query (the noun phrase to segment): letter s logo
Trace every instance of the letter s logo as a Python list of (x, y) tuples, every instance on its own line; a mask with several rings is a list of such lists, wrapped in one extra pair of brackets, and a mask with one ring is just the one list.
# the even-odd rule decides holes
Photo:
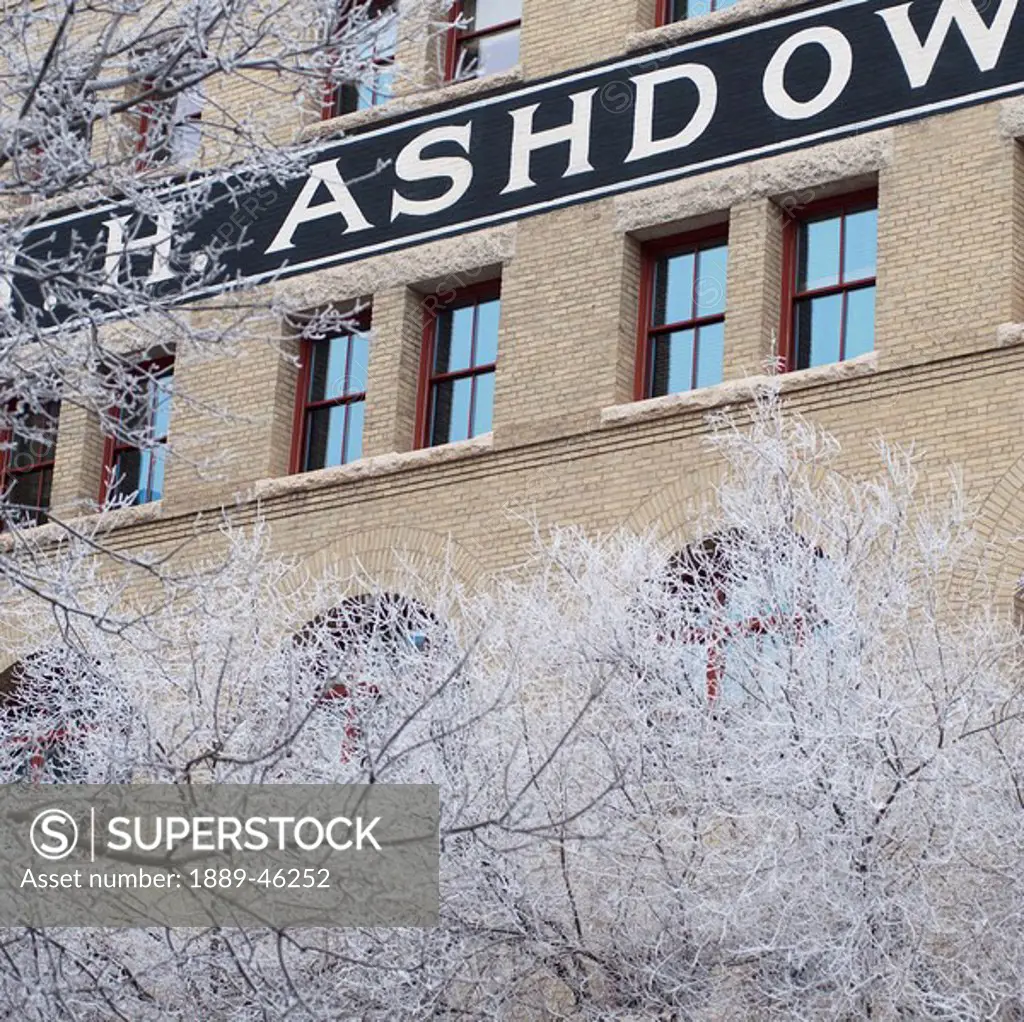
[(64, 859), (74, 850), (78, 840), (78, 827), (71, 815), (65, 811), (57, 809), (47, 809), (36, 815), (30, 829), (30, 841), (36, 853), (45, 859), (52, 861)]

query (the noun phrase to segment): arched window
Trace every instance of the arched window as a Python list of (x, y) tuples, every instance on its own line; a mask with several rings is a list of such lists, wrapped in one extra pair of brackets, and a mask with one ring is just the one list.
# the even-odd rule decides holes
[(363, 725), (367, 716), (382, 697), (382, 686), (389, 671), (399, 671), (428, 649), (437, 627), (437, 620), (416, 601), (396, 594), (384, 593), (351, 597), (308, 622), (295, 636), (294, 643), (301, 656), (303, 669), (311, 673), (318, 683), (318, 700), (331, 712), (341, 714), (344, 721), (344, 734), (340, 751), (341, 761), (348, 762), (362, 756)]
[[(808, 630), (817, 620), (812, 593), (808, 587), (824, 558), (823, 552), (790, 535), (789, 550), (764, 549), (738, 528), (716, 533), (675, 553), (669, 560), (662, 583), (677, 609), (662, 639), (685, 646), (684, 664), (691, 673), (703, 672), (708, 700), (734, 703), (755, 692), (762, 697), (772, 690), (769, 668), (783, 669), (794, 646), (802, 645)], [(804, 563), (796, 572), (790, 562), (794, 554)]]
[(0, 777), (4, 782), (51, 783), (69, 783), (77, 779), (80, 766), (75, 738), (81, 722), (71, 723), (59, 707), (54, 706), (48, 696), (61, 673), (54, 659), (44, 653), (37, 653), (16, 661), (0, 673), (0, 727), (4, 736), (0, 746)]

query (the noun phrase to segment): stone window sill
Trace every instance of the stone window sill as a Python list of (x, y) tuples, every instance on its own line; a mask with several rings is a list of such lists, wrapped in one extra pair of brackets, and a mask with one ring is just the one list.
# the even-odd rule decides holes
[(630, 53), (668, 48), (698, 35), (740, 25), (791, 9), (794, 0), (740, 0), (735, 5), (721, 10), (631, 34), (626, 41), (626, 51)]
[(454, 463), (489, 452), (493, 446), (493, 433), (486, 433), (469, 440), (399, 453), (391, 453), (362, 459), (343, 465), (282, 477), (259, 480), (255, 483), (253, 495), (260, 500), (329, 488), (360, 480), (387, 476), (425, 466)]
[(649, 421), (688, 411), (702, 411), (751, 400), (757, 393), (774, 387), (783, 393), (814, 387), (826, 383), (869, 375), (878, 370), (878, 352), (870, 352), (847, 361), (774, 375), (756, 375), (699, 389), (666, 396), (605, 407), (601, 412), (601, 423), (608, 426)]
[(51, 522), (11, 532), (0, 533), (0, 553), (10, 553), (16, 549), (20, 540), (34, 545), (49, 545), (68, 537), (69, 532), (83, 533), (90, 536), (155, 521), (162, 517), (162, 501), (153, 501), (148, 503), (109, 510), (99, 513), (78, 508), (74, 508), (74, 513), (60, 522)]
[(299, 134), (299, 142), (307, 142), (377, 126), (404, 115), (428, 110), (449, 103), (459, 102), (485, 95), (502, 87), (521, 84), (525, 79), (520, 65), (493, 75), (445, 84), (438, 87), (397, 96), (383, 104), (307, 125)]

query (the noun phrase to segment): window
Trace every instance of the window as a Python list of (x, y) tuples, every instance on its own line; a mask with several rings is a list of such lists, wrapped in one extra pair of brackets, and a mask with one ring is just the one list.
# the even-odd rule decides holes
[[(703, 687), (708, 699), (732, 706), (750, 695), (765, 699), (776, 687), (775, 672), (787, 673), (793, 647), (804, 643), (808, 627), (819, 627), (818, 615), (807, 610), (814, 607), (815, 581), (824, 563), (824, 554), (800, 540), (781, 541), (780, 550), (759, 551), (743, 533), (735, 529), (712, 535), (672, 555), (662, 584), (679, 610), (660, 638), (674, 645), (679, 655), (679, 669), (693, 688)], [(772, 604), (770, 583), (759, 568), (760, 563), (771, 563), (777, 554), (783, 558), (797, 557), (806, 570), (796, 590), (803, 610)]]
[(723, 370), (727, 245), (724, 226), (708, 232), (654, 243), (644, 248), (641, 288), (641, 308), (637, 364), (636, 397), (641, 399), (681, 392), (722, 382)]
[(0, 673), (0, 727), (5, 738), (0, 745), (0, 783), (70, 783), (81, 764), (75, 753), (71, 732), (60, 714), (48, 707), (49, 695), (60, 680), (56, 667), (36, 653), (15, 662)]
[(299, 374), (293, 470), (301, 472), (349, 463), (362, 457), (367, 370), (369, 353), (369, 316), (365, 314), (351, 330), (340, 331), (331, 336), (302, 340), (301, 370)]
[(423, 382), (420, 404), (420, 446), (432, 446), (469, 439), (492, 430), (494, 384), (500, 312), (500, 280), (457, 291), (452, 301), (443, 306), (428, 310), (425, 319), (421, 378)]
[(361, 9), (358, 22), (350, 16), (342, 25), (347, 36), (350, 25), (354, 39), (351, 44), (346, 38), (346, 45), (353, 45), (355, 51), (352, 58), (365, 70), (359, 81), (328, 81), (322, 115), (326, 119), (383, 104), (392, 97), (398, 21), (396, 6), (393, 0), (371, 0)]
[[(65, 187), (68, 179), (74, 179), (75, 171), (80, 177), (87, 173), (94, 123), (84, 114), (69, 116), (66, 111), (48, 111), (49, 120), (45, 131), (40, 133), (40, 137), (28, 147), (24, 155), (24, 180), (41, 184), (38, 194), (47, 195), (47, 186), (53, 186), (55, 182), (46, 180), (52, 176), (53, 168), (60, 167), (60, 187)], [(70, 103), (77, 106), (76, 100), (72, 99)]]
[(46, 522), (50, 501), (56, 445), (56, 434), (60, 406), (58, 401), (44, 403), (37, 409), (24, 409), (15, 412), (12, 425), (4, 438), (4, 449), (0, 457), (2, 473), (3, 519), (0, 525), (37, 525)]
[(350, 597), (306, 624), (293, 638), (303, 676), (315, 679), (319, 689), (318, 699), (326, 714), (310, 722), (312, 732), (324, 725), (332, 742), (340, 725), (340, 761), (346, 763), (359, 759), (361, 765), (366, 766), (363, 724), (368, 724), (381, 698), (380, 681), (393, 672), (397, 675), (410, 666), (430, 647), (430, 637), (437, 628), (437, 620), (417, 601), (389, 593)]
[(163, 495), (165, 461), (173, 388), (173, 357), (165, 357), (144, 363), (138, 368), (133, 391), (124, 396), (122, 405), (117, 411), (117, 425), (115, 435), (107, 440), (105, 455), (104, 487), (100, 503), (143, 504), (159, 500)]
[(452, 29), (448, 39), (446, 76), (449, 81), (467, 77), (482, 77), (512, 68), (518, 63), (522, 6), (522, 0), (456, 0), (451, 9), (452, 19), (469, 27)]
[(847, 360), (873, 350), (877, 239), (877, 198), (873, 191), (808, 208), (785, 225), (784, 293), (781, 335), (785, 346), (782, 353), (788, 369), (800, 369)]
[[(181, 166), (194, 161), (199, 155), (201, 136), (200, 124), (204, 99), (201, 84), (180, 90), (165, 98), (156, 98), (143, 102), (140, 106), (139, 135), (137, 150), (139, 154), (138, 169), (142, 170), (163, 165)], [(151, 77), (143, 83), (143, 92), (160, 91), (162, 87)], [(164, 83), (162, 88), (171, 91), (175, 90), (173, 83)]]
[(733, 6), (738, 0), (658, 0), (658, 9), (657, 24), (662, 25), (693, 18)]

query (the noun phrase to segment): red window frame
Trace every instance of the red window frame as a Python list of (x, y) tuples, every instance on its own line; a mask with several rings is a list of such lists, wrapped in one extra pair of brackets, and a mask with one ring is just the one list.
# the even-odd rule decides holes
[[(366, 400), (366, 391), (348, 393), (347, 389), (348, 377), (348, 357), (346, 357), (346, 370), (345, 391), (341, 396), (314, 402), (308, 400), (314, 349), (316, 345), (326, 343), (335, 338), (370, 331), (372, 309), (367, 308), (358, 315), (351, 329), (338, 331), (321, 338), (303, 338), (300, 343), (300, 364), (297, 376), (295, 405), (293, 418), (292, 443), (289, 461), (289, 468), (291, 475), (316, 470), (305, 467), (306, 444), (308, 437), (308, 423), (311, 412), (325, 408), (352, 404)], [(348, 430), (347, 414), (342, 444), (343, 455), (346, 447)]]
[[(51, 496), (57, 441), (57, 421), (59, 417), (60, 401), (47, 402), (47, 408), (53, 407), (54, 434), (48, 457), (34, 461), (25, 466), (14, 466), (11, 461), (13, 451), (11, 445), (17, 432), (16, 424), (2, 432), (3, 447), (0, 451), (0, 493), (6, 493), (14, 480), (19, 476), (28, 475), (34, 472), (41, 473), (37, 494), (37, 501), (35, 506), (40, 513), (33, 522), (36, 526), (47, 522), (50, 500), (44, 507), (41, 500), (43, 482), (48, 472)], [(4, 528), (4, 523), (0, 522), (0, 528)]]
[[(27, 781), (32, 784), (40, 784), (43, 773), (54, 752), (58, 752), (72, 748), (73, 733), (62, 727), (43, 732), (17, 734), (7, 739), (5, 745), (17, 748), (24, 748), (28, 754), (25, 758), (28, 772)], [(17, 660), (0, 673), (0, 713), (7, 713), (12, 709), (11, 702), (20, 682), (20, 673), (24, 668), (24, 660)]]
[[(840, 324), (839, 362), (844, 360), (846, 319), (846, 297), (850, 292), (877, 285), (877, 275), (850, 281), (844, 281), (845, 220), (850, 214), (878, 207), (878, 188), (869, 188), (814, 202), (787, 212), (783, 226), (782, 293), (779, 356), (785, 372), (796, 370), (795, 308), (798, 302), (838, 294), (843, 295), (843, 311)], [(797, 291), (798, 253), (801, 230), (808, 221), (824, 217), (831, 213), (841, 217), (839, 249), (839, 284), (806, 291)]]
[(479, 30), (472, 28), (463, 30), (456, 27), (458, 21), (463, 15), (465, 8), (464, 0), (455, 0), (450, 11), (451, 27), (448, 32), (445, 54), (445, 80), (449, 82), (455, 81), (461, 52), (467, 42), (516, 29), (521, 29), (522, 17), (510, 20)]
[[(119, 455), (125, 452), (141, 450), (138, 446), (119, 440), (116, 435), (108, 435), (104, 441), (103, 468), (99, 496), (99, 502), (101, 506), (105, 504), (109, 496), (113, 479), (113, 474)], [(140, 378), (144, 379), (150, 376), (162, 374), (168, 367), (172, 367), (173, 377), (174, 355), (169, 355), (143, 361), (137, 366), (136, 371)], [(120, 420), (121, 409), (112, 409), (112, 415)], [(165, 438), (161, 444), (167, 443)]]
[[(723, 223), (706, 228), (645, 243), (642, 248), (634, 382), (634, 400), (650, 399), (653, 380), (652, 365), (653, 339), (656, 335), (713, 325), (725, 321), (726, 312), (659, 326), (652, 326), (655, 276), (658, 264), (662, 259), (723, 244), (728, 245), (728, 223)], [(694, 365), (691, 374), (691, 383), (696, 377), (696, 366), (699, 348), (695, 342), (693, 355)], [(694, 288), (699, 280), (699, 259), (695, 263)], [(694, 295), (694, 312), (698, 306)]]
[[(174, 129), (178, 124), (190, 121), (201, 121), (202, 110), (187, 114), (179, 121), (174, 120), (175, 113), (174, 107), (180, 94), (177, 92), (163, 100), (149, 101), (140, 104), (138, 129), (136, 170), (140, 172), (166, 165), (170, 162), (172, 154), (170, 148)], [(160, 123), (155, 115), (162, 105), (168, 105), (172, 108), (170, 118), (164, 128), (164, 136), (159, 145), (150, 150), (147, 146), (148, 136), (152, 125)], [(143, 94), (156, 88), (156, 79), (147, 77), (143, 82)]]
[[(764, 636), (776, 632), (783, 633), (787, 625), (794, 629), (797, 644), (803, 644), (809, 624), (801, 613), (770, 613), (729, 621), (714, 621), (708, 626), (693, 625), (678, 632), (670, 632), (667, 637), (687, 645), (699, 645), (705, 649), (706, 661), (705, 681), (708, 702), (713, 705), (721, 694), (727, 663), (726, 646), (730, 640), (751, 636)], [(715, 560), (719, 558), (718, 547), (713, 536), (703, 542), (677, 552), (670, 560), (667, 584), (670, 592), (678, 593), (677, 584), (683, 582), (690, 586), (698, 585), (712, 590), (715, 604), (724, 612), (728, 601), (727, 584), (716, 568)], [(825, 556), (820, 549), (814, 548), (812, 555), (817, 558)]]
[[(432, 446), (431, 437), (432, 414), (434, 409), (434, 389), (438, 383), (496, 372), (496, 362), (472, 365), (475, 355), (478, 317), (475, 312), (470, 367), (446, 373), (435, 374), (433, 370), (438, 319), (444, 314), (471, 305), (477, 306), (501, 298), (501, 279), (497, 278), (452, 291), (450, 300), (443, 302), (425, 302), (416, 423), (416, 446), (423, 449)], [(471, 426), (474, 412), (475, 388), (474, 397), (470, 402), (469, 421)]]
[[(726, 667), (725, 645), (732, 639), (755, 635), (767, 635), (774, 631), (779, 631), (789, 622), (796, 630), (797, 642), (802, 644), (805, 626), (802, 617), (798, 615), (791, 616), (774, 614), (766, 617), (753, 617), (733, 622), (717, 624), (707, 628), (693, 626), (677, 638), (687, 644), (700, 645), (706, 648), (707, 663), (706, 670), (706, 689), (709, 702), (716, 701), (721, 691)], [(724, 606), (724, 593), (719, 591), (715, 596)]]
[[(309, 643), (317, 628), (326, 625), (331, 643), (337, 649), (343, 649), (354, 640), (378, 633), (381, 622), (379, 609), (382, 604), (397, 606), (409, 625), (416, 623), (416, 618), (433, 619), (416, 601), (389, 593), (351, 597), (343, 602), (349, 606), (349, 614), (338, 621), (338, 608), (332, 608), (310, 621), (293, 636), (293, 644), (300, 645)], [(318, 706), (331, 706), (337, 704), (344, 715), (343, 737), (339, 751), (339, 761), (346, 764), (356, 757), (363, 733), (353, 696), (372, 699), (375, 703), (381, 701), (383, 695), (378, 685), (358, 677), (358, 667), (350, 671), (346, 679), (325, 685), (315, 698)]]
[[(347, 86), (351, 87), (351, 83), (342, 81), (333, 82), (329, 79), (324, 81), (321, 108), (321, 119), (326, 120), (345, 115), (356, 111), (340, 109), (344, 95), (344, 91)], [(373, 18), (379, 17), (390, 8), (396, 6), (396, 0), (371, 0), (367, 5), (369, 14)], [(394, 67), (396, 56), (393, 52), (389, 57), (379, 57), (375, 54), (371, 61), (375, 70)], [(372, 93), (373, 99), (370, 107), (375, 107), (393, 97), (380, 93), (374, 88)]]

